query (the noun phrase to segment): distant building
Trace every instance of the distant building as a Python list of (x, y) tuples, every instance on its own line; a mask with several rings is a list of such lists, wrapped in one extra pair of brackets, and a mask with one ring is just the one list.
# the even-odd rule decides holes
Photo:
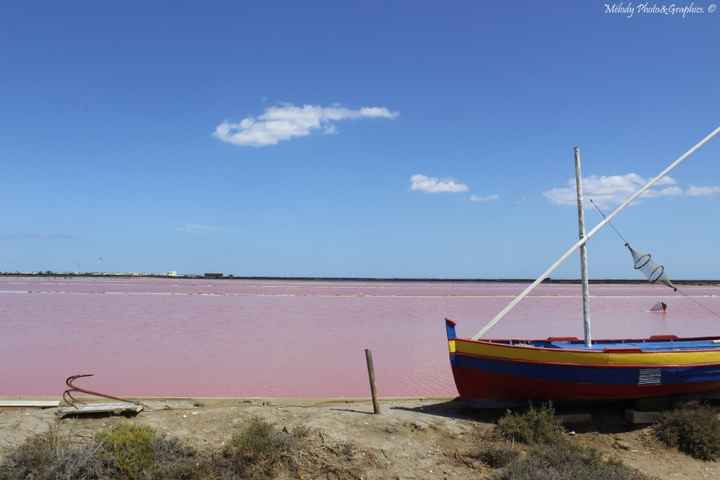
[(177, 277), (177, 272), (175, 271), (168, 271), (166, 274), (166, 276), (171, 277)]
[(204, 273), (204, 278), (223, 278), (224, 274), (221, 272), (207, 272), (209, 273)]

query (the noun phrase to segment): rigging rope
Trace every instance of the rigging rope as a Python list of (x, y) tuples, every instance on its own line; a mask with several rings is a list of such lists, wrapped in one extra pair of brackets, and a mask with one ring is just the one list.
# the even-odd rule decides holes
[(720, 313), (716, 312), (706, 305), (697, 300), (693, 297), (679, 290), (676, 290), (679, 294), (686, 298), (690, 300), (698, 306), (702, 308), (712, 315), (720, 319)]
[[(629, 244), (628, 242), (622, 235), (612, 222), (609, 222), (610, 227), (611, 227), (620, 239), (627, 245)], [(595, 209), (603, 218), (603, 219), (607, 219), (606, 215), (600, 209), (590, 197), (589, 199), (590, 203), (592, 204)]]
[[(637, 252), (633, 249), (625, 238), (610, 221), (609, 224), (631, 253), (634, 263), (634, 268), (643, 272), (651, 283), (661, 282), (672, 288), (676, 292), (694, 303), (712, 315), (720, 319), (720, 314), (701, 302), (695, 298), (680, 290), (674, 285), (670, 281), (665, 274), (664, 266), (655, 264), (651, 259), (651, 255)], [(607, 218), (600, 208), (595, 203), (592, 199), (589, 199), (594, 208), (603, 218)]]

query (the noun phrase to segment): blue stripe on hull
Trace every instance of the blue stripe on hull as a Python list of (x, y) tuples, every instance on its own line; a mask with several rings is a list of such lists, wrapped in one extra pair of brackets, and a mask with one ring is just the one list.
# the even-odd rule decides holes
[(711, 382), (720, 381), (720, 366), (714, 365), (713, 366), (691, 367), (673, 367), (661, 368), (663, 384), (675, 384), (690, 383)]
[(655, 384), (666, 385), (690, 383), (720, 382), (720, 365), (685, 367), (592, 367), (527, 363), (470, 357), (456, 354), (449, 354), (453, 366), (478, 369), (494, 373), (526, 377), (535, 379), (559, 381), (577, 384), (624, 385)]

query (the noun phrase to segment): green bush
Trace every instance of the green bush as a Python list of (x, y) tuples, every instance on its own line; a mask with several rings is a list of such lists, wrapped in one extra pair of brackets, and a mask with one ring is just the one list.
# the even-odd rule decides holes
[(100, 451), (100, 456), (110, 467), (115, 469), (118, 475), (129, 480), (141, 480), (147, 476), (154, 466), (154, 450), (153, 446), (156, 435), (154, 430), (147, 426), (138, 425), (128, 422), (119, 425), (109, 430), (98, 433), (95, 437), (101, 446)]
[(515, 413), (508, 411), (503, 417), (498, 420), (496, 431), (504, 438), (508, 440), (520, 442), (531, 445), (536, 443), (555, 442), (561, 440), (564, 429), (555, 416), (552, 407), (548, 406), (543, 406), (537, 407), (531, 406), (528, 410), (523, 413)]
[(204, 474), (206, 465), (195, 449), (182, 443), (179, 439), (158, 435), (151, 427), (127, 423), (123, 423), (109, 430), (100, 433), (95, 437), (99, 444), (98, 456), (103, 462), (105, 470), (110, 478), (120, 478), (130, 480), (191, 480), (205, 478)]
[(616, 461), (605, 461), (596, 450), (575, 445), (566, 440), (560, 442), (534, 446), (525, 456), (516, 458), (509, 465), (494, 476), (494, 480), (640, 480), (648, 480), (646, 476)]
[(657, 438), (667, 445), (678, 449), (693, 457), (707, 461), (720, 459), (720, 421), (715, 410), (707, 406), (690, 406), (664, 413), (654, 427)]

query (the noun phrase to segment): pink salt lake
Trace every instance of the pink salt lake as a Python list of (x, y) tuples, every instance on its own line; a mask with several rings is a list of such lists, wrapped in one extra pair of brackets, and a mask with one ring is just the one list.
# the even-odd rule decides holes
[[(456, 396), (448, 360), (443, 317), (456, 319), (460, 336), (471, 336), (525, 285), (496, 283), (369, 282), (74, 278), (33, 278), (1, 277), (0, 290), (0, 396), (61, 394), (67, 375), (95, 372), (96, 377), (82, 385), (120, 395), (256, 396), (313, 397), (367, 396), (368, 389), (362, 348), (373, 349), (378, 387), (383, 396)], [(671, 333), (684, 336), (720, 335), (720, 324), (696, 303), (661, 286), (591, 285), (593, 330), (596, 338), (642, 337)], [(582, 336), (579, 289), (577, 285), (543, 285), (491, 331), (490, 337), (543, 338), (550, 336)], [(720, 287), (684, 287), (686, 293), (720, 312)], [(670, 307), (666, 315), (647, 311), (662, 297)]]

